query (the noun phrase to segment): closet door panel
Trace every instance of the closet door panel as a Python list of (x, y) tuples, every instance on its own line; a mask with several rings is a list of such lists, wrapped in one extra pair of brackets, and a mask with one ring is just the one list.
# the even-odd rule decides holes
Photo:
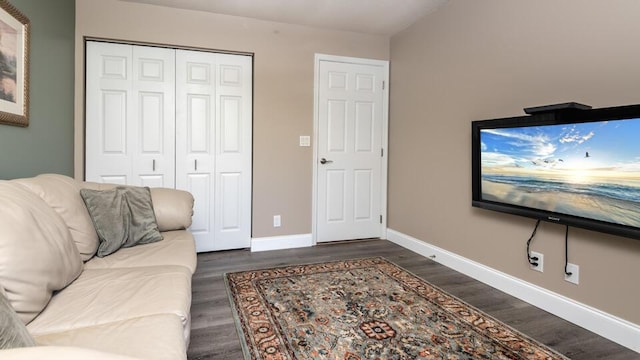
[(192, 233), (197, 234), (210, 233), (209, 229), (211, 228), (209, 212), (211, 195), (212, 184), (211, 177), (206, 173), (204, 174), (191, 174), (186, 177), (186, 187), (195, 197), (197, 194), (197, 200), (194, 204), (194, 213), (190, 230)]
[(220, 110), (221, 117), (220, 121), (221, 139), (220, 149), (222, 154), (240, 153), (242, 146), (242, 103), (242, 97), (236, 97), (222, 96), (220, 100), (221, 109)]
[(227, 249), (237, 247), (249, 247), (251, 236), (251, 159), (252, 79), (251, 57), (238, 55), (216, 54), (217, 70), (217, 88), (218, 119), (216, 126), (216, 193), (222, 196), (215, 204), (216, 217), (214, 221), (216, 237), (221, 240), (221, 246)]
[(122, 185), (127, 185), (127, 180), (129, 179), (125, 176), (119, 175), (103, 175), (90, 181), (92, 181), (102, 183), (106, 183)]
[[(215, 121), (211, 117), (211, 97), (207, 94), (187, 94), (186, 99), (187, 114), (186, 118), (187, 126), (187, 154), (194, 154), (194, 160), (197, 158), (195, 154), (210, 154), (211, 150), (211, 133), (212, 121)], [(200, 165), (205, 166), (204, 162)]]
[[(211, 204), (195, 210), (202, 225), (192, 226), (198, 251), (207, 251), (250, 247), (251, 197), (251, 58), (246, 56), (230, 55), (192, 51), (178, 50), (176, 54), (177, 123), (176, 128), (176, 186), (193, 193), (197, 202)], [(192, 188), (188, 179), (196, 175), (211, 177), (210, 189)]]
[(220, 190), (220, 217), (219, 232), (236, 232), (241, 230), (241, 226), (243, 223), (241, 216), (241, 210), (242, 206), (241, 202), (242, 198), (241, 194), (242, 182), (242, 174), (238, 173), (221, 173), (219, 178)]
[(87, 42), (86, 90), (86, 141), (85, 172), (87, 180), (99, 182), (107, 181), (125, 184), (132, 179), (133, 152), (128, 141), (130, 131), (129, 120), (132, 115), (131, 105), (133, 96), (131, 85), (132, 63), (132, 51), (129, 45)]
[(143, 46), (132, 46), (133, 56), (133, 79), (132, 86), (135, 96), (135, 100), (132, 105), (135, 118), (133, 122), (130, 146), (134, 148), (133, 171), (134, 178), (132, 184), (141, 186), (158, 187), (175, 187), (175, 88), (174, 84), (175, 72), (175, 50)]
[(102, 113), (100, 117), (101, 126), (103, 130), (101, 138), (101, 153), (105, 154), (126, 155), (127, 151), (126, 141), (127, 109), (127, 91), (104, 90), (102, 93), (101, 105), (102, 109)]
[(155, 187), (175, 187), (175, 85), (175, 50), (169, 49), (89, 41), (87, 45), (86, 136), (85, 179), (92, 181)]
[(176, 187), (191, 192), (195, 198), (194, 219), (193, 224), (190, 229), (196, 240), (196, 248), (198, 252), (218, 250), (214, 234), (213, 224), (215, 220), (213, 204), (217, 201), (214, 184), (215, 180), (215, 134), (216, 112), (214, 76), (215, 64), (210, 53), (182, 50), (178, 50), (176, 56)]
[(237, 96), (220, 96), (219, 100), (220, 108), (218, 140), (219, 144), (217, 156), (218, 162), (217, 181), (217, 191), (220, 195), (219, 201), (216, 205), (216, 210), (219, 215), (216, 219), (217, 232), (224, 236), (230, 244), (243, 243), (244, 236), (242, 227), (244, 223), (242, 219), (243, 199), (242, 192), (243, 188), (242, 184), (244, 175), (241, 168), (236, 162), (241, 161), (240, 156), (243, 144), (242, 133), (242, 98)]
[(159, 153), (163, 151), (163, 141), (165, 137), (163, 133), (163, 113), (164, 97), (162, 93), (150, 92), (140, 92), (139, 97), (141, 126), (140, 141), (140, 149), (143, 154)]

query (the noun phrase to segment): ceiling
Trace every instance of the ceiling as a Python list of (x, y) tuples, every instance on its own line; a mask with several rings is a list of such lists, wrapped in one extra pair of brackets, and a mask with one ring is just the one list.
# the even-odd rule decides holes
[(392, 35), (404, 29), (423, 16), (434, 11), (448, 0), (121, 0), (125, 1), (216, 13), (293, 24), (380, 35)]

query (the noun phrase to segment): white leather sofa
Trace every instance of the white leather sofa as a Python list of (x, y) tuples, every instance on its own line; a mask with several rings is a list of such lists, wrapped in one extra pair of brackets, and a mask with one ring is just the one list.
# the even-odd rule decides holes
[(191, 279), (196, 266), (195, 244), (191, 233), (186, 230), (191, 224), (193, 197), (187, 192), (170, 189), (151, 189), (151, 197), (158, 227), (164, 239), (153, 243), (125, 248), (102, 258), (94, 256), (99, 242), (92, 221), (79, 193), (81, 188), (106, 189), (115, 185), (80, 182), (62, 175), (46, 174), (31, 178), (0, 181), (0, 288), (38, 346), (0, 351), (0, 359), (125, 359), (129, 357), (141, 359), (186, 359), (190, 328)]

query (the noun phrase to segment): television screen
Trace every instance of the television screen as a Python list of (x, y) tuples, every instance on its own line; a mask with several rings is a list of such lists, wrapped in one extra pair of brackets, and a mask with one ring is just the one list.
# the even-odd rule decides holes
[(528, 216), (540, 219), (633, 237), (640, 238), (640, 111), (635, 114), (635, 106), (593, 110), (573, 111), (562, 114), (547, 114), (473, 122), (473, 205), (486, 208)]

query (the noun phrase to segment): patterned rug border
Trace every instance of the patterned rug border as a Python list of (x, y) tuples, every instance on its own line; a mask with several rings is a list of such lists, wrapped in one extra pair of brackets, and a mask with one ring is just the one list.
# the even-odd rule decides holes
[[(245, 337), (243, 333), (241, 319), (238, 311), (236, 302), (234, 300), (233, 296), (229, 282), (228, 274), (240, 273), (238, 272), (225, 272), (223, 275), (225, 286), (231, 309), (234, 321), (236, 332), (240, 341), (241, 346), (243, 354), (245, 360), (251, 359), (250, 352), (248, 348)], [(259, 271), (265, 269), (257, 269), (255, 270), (246, 270), (249, 271)]]
[[(318, 265), (323, 264), (330, 264), (365, 261), (370, 260), (380, 260), (386, 262), (403, 271), (418, 280), (427, 284), (438, 291), (452, 299), (468, 307), (472, 310), (482, 314), (487, 318), (499, 324), (510, 331), (520, 336), (524, 339), (552, 353), (561, 359), (568, 360), (572, 360), (549, 346), (544, 344), (501, 320), (472, 305), (460, 298), (444, 290), (440, 287), (426, 280), (392, 261), (382, 256), (375, 256), (373, 257), (351, 258), (347, 259), (315, 262), (310, 262), (245, 270), (240, 271), (226, 272), (223, 274), (225, 286), (232, 311), (237, 334), (240, 340), (244, 358), (248, 360), (252, 359), (251, 355), (244, 332), (242, 322), (237, 303), (234, 300), (229, 278), (230, 275), (262, 271), (285, 269)], [(288, 273), (281, 276), (282, 277), (296, 275)]]

